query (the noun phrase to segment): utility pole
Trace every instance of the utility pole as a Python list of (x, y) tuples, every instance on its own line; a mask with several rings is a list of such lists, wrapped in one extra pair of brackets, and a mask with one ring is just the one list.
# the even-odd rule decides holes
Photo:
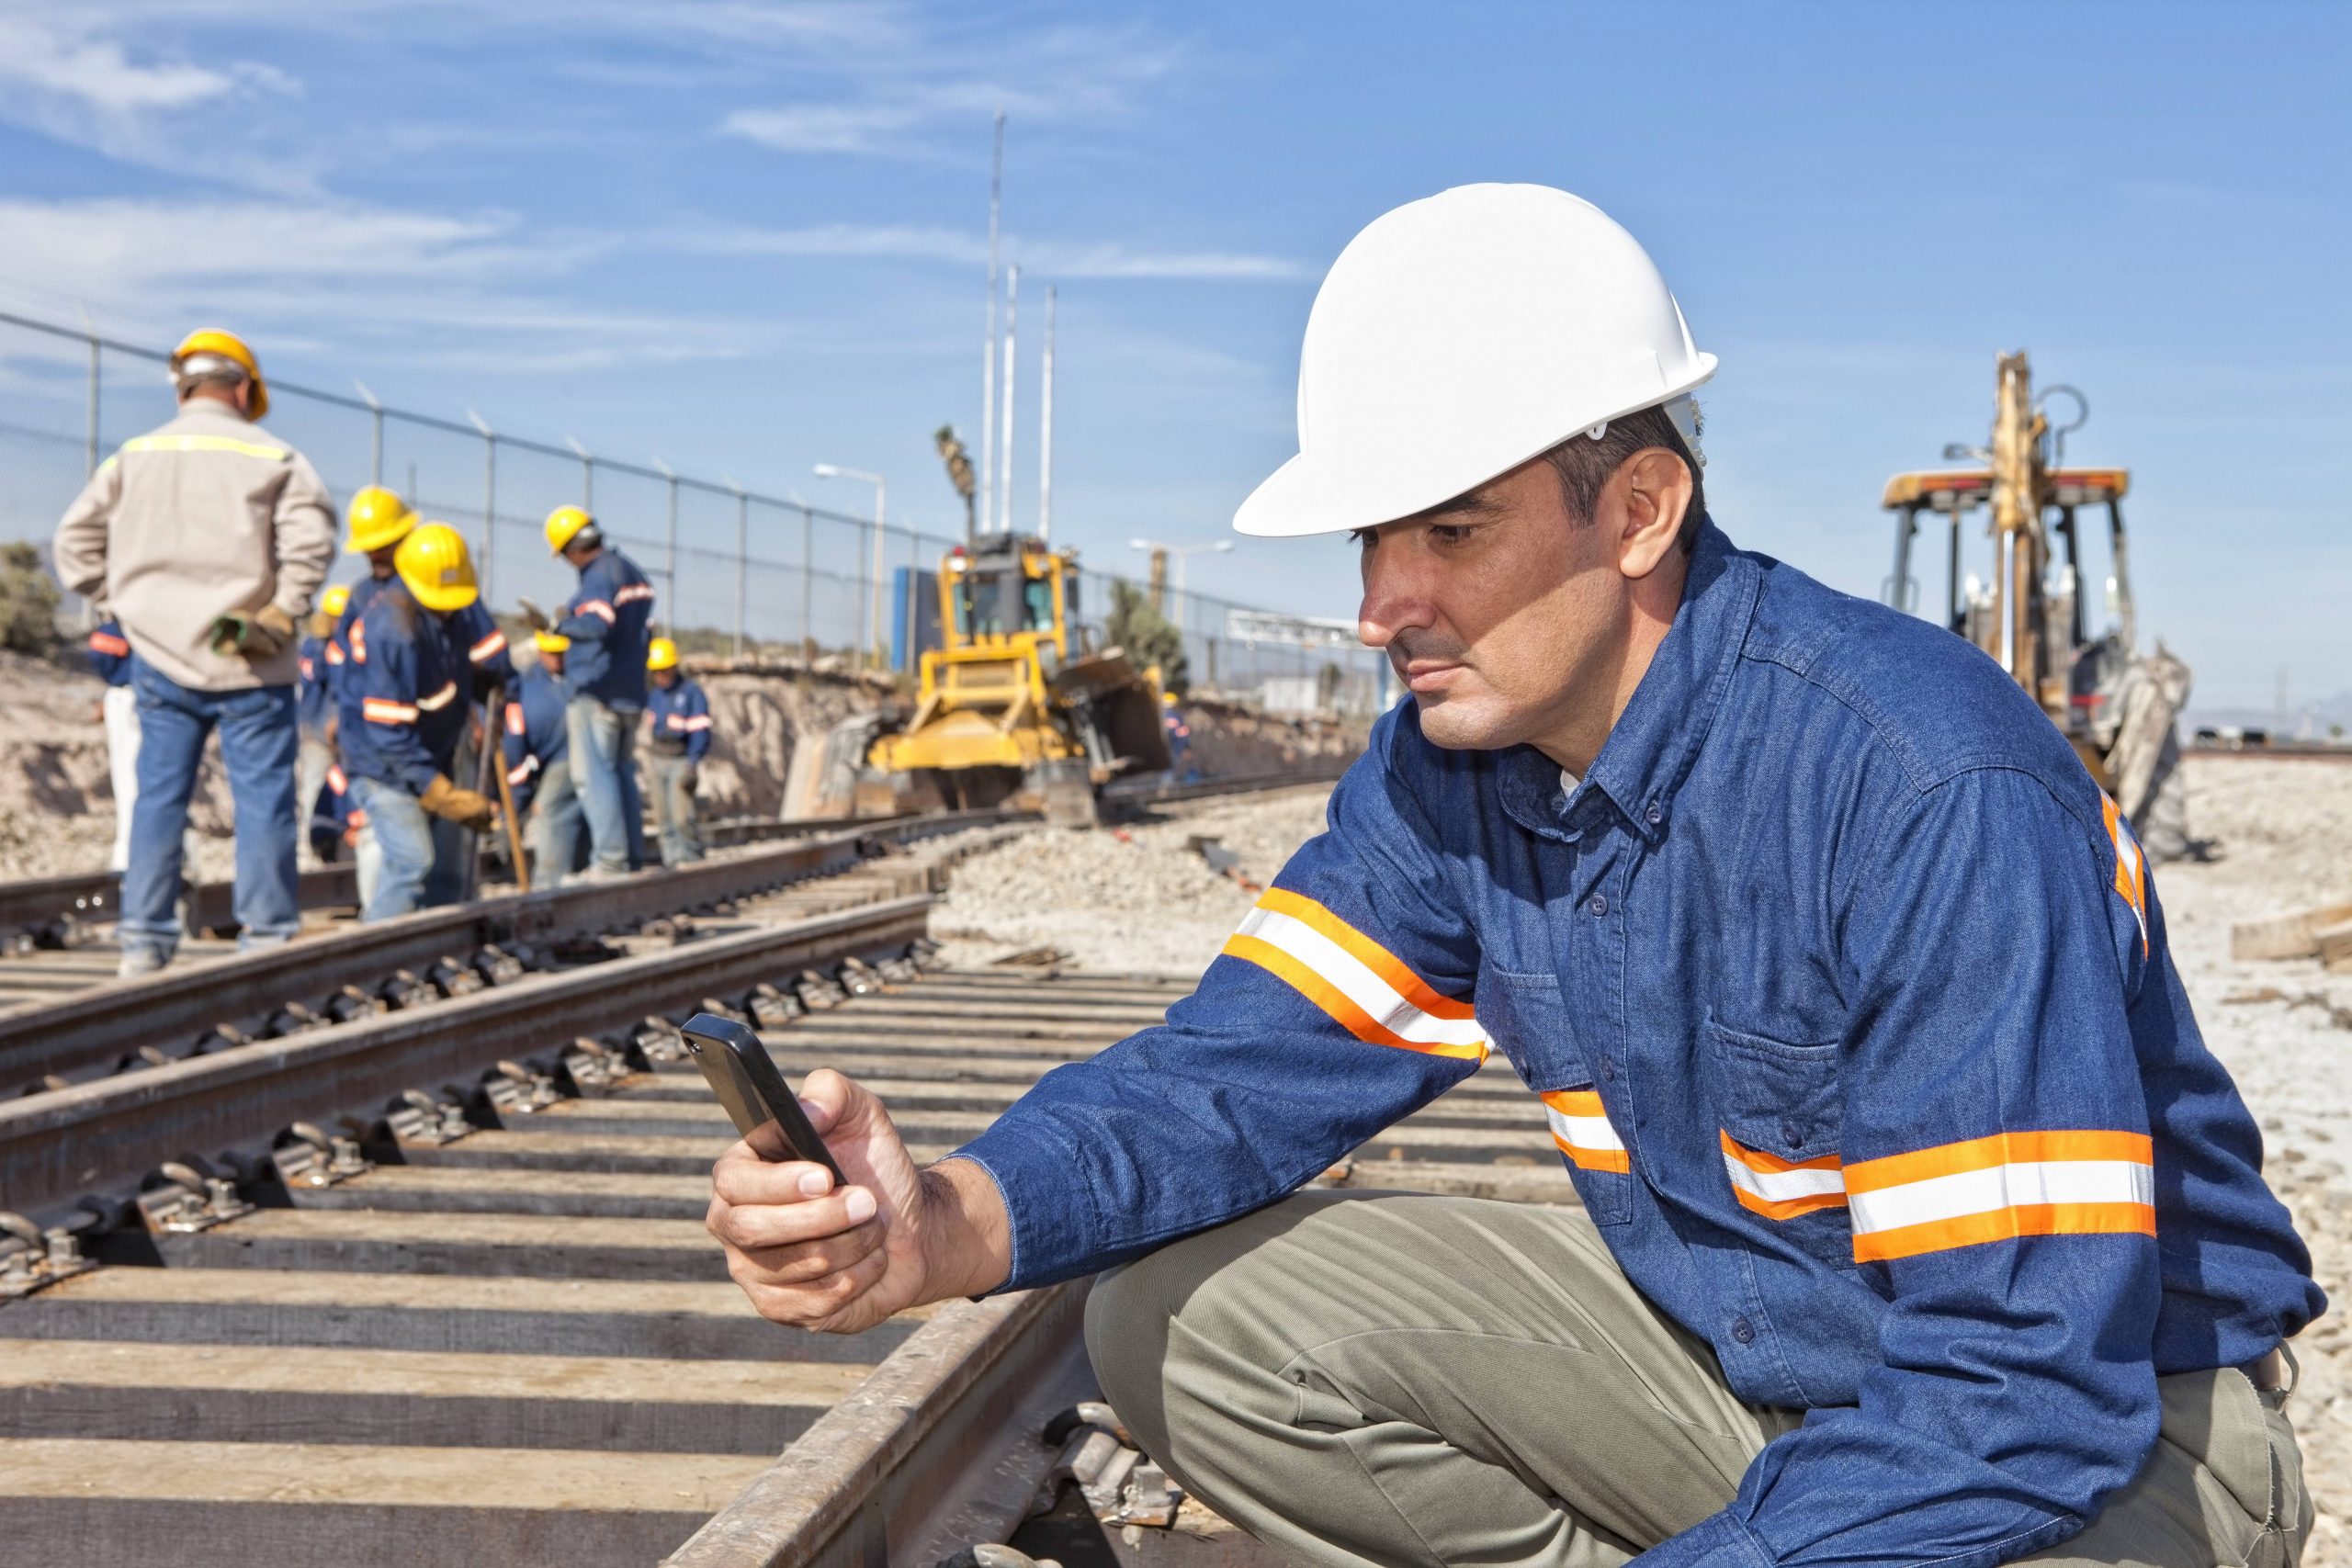
[(997, 316), (1001, 184), (1005, 115), (1001, 107), (995, 116), (989, 218), (986, 331), (983, 346), (983, 418), (980, 443), (980, 533), (994, 531), (993, 509), (995, 490), (993, 466), (996, 407)]
[(1007, 268), (1003, 348), (1001, 456), (999, 467), (1001, 495), (997, 512), (998, 533), (1010, 534), (1014, 530), (1012, 516), (1017, 301), (1020, 269), (1017, 262)]
[(1039, 538), (1049, 542), (1053, 447), (1055, 326), (1057, 287), (1049, 285), (1046, 293), (1041, 396), (1042, 400), (1039, 507)]

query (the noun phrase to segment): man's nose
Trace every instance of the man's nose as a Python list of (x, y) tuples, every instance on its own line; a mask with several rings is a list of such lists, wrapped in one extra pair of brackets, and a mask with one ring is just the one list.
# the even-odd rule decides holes
[(1434, 607), (1420, 574), (1413, 570), (1408, 550), (1377, 543), (1366, 554), (1363, 569), (1363, 591), (1358, 613), (1358, 637), (1368, 648), (1385, 649), (1400, 633), (1430, 626), (1434, 623)]

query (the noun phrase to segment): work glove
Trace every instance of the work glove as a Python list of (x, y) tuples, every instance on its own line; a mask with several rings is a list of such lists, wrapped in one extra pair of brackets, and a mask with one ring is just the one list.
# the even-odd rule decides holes
[(535, 632), (548, 632), (553, 629), (554, 624), (545, 612), (531, 599), (523, 596), (518, 602), (523, 618)]
[(217, 655), (241, 657), (255, 662), (277, 656), (296, 638), (294, 620), (283, 610), (272, 603), (256, 611), (231, 611), (218, 617), (211, 627), (210, 647)]
[(476, 832), (486, 832), (496, 820), (497, 809), (495, 803), (480, 792), (457, 786), (445, 775), (436, 774), (432, 783), (419, 798), (420, 807), (429, 814), (458, 824)]

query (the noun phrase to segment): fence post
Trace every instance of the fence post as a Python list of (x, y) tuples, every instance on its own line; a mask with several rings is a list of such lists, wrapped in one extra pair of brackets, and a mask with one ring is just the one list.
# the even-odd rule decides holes
[(488, 601), (492, 598), (491, 578), (495, 548), (495, 493), (496, 473), (495, 452), (496, 437), (485, 420), (476, 412), (469, 409), (468, 417), (483, 437), (485, 445), (483, 510), (484, 525), (481, 556), (480, 584), (482, 600)]
[(654, 457), (651, 465), (665, 477), (666, 483), (664, 599), (671, 607), (668, 617), (662, 623), (674, 635), (681, 623), (676, 619), (678, 604), (676, 577), (679, 480), (674, 472), (660, 457)]
[(99, 340), (94, 332), (89, 334), (89, 368), (87, 383), (85, 478), (95, 474), (99, 461), (100, 441), (100, 407), (101, 348)]
[(738, 569), (736, 582), (733, 658), (740, 662), (744, 655), (746, 600), (749, 562), (748, 550), (748, 495), (740, 484), (729, 479), (729, 483), (738, 498)]

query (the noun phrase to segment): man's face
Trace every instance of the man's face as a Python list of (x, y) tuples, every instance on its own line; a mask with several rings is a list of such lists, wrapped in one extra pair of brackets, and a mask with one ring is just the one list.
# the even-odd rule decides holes
[(565, 656), (563, 652), (541, 650), (538, 655), (540, 660), (552, 677), (560, 678), (563, 675)]
[(675, 670), (662, 670), (650, 672), (650, 678), (657, 687), (666, 690), (674, 685), (679, 678)]
[(395, 560), (398, 546), (397, 542), (369, 551), (368, 555), (371, 576), (379, 581), (389, 581), (395, 573)]
[(1539, 458), (1442, 507), (1359, 534), (1363, 590), (1358, 634), (1367, 645), (1384, 650), (1419, 705), (1422, 733), (1446, 748), (1488, 750), (1519, 744), (1556, 729), (1581, 705), (1610, 701), (1609, 676), (1626, 643), (1631, 582), (1620, 567), (1607, 499), (1596, 525), (1577, 525), (1569, 517), (1555, 469)]

